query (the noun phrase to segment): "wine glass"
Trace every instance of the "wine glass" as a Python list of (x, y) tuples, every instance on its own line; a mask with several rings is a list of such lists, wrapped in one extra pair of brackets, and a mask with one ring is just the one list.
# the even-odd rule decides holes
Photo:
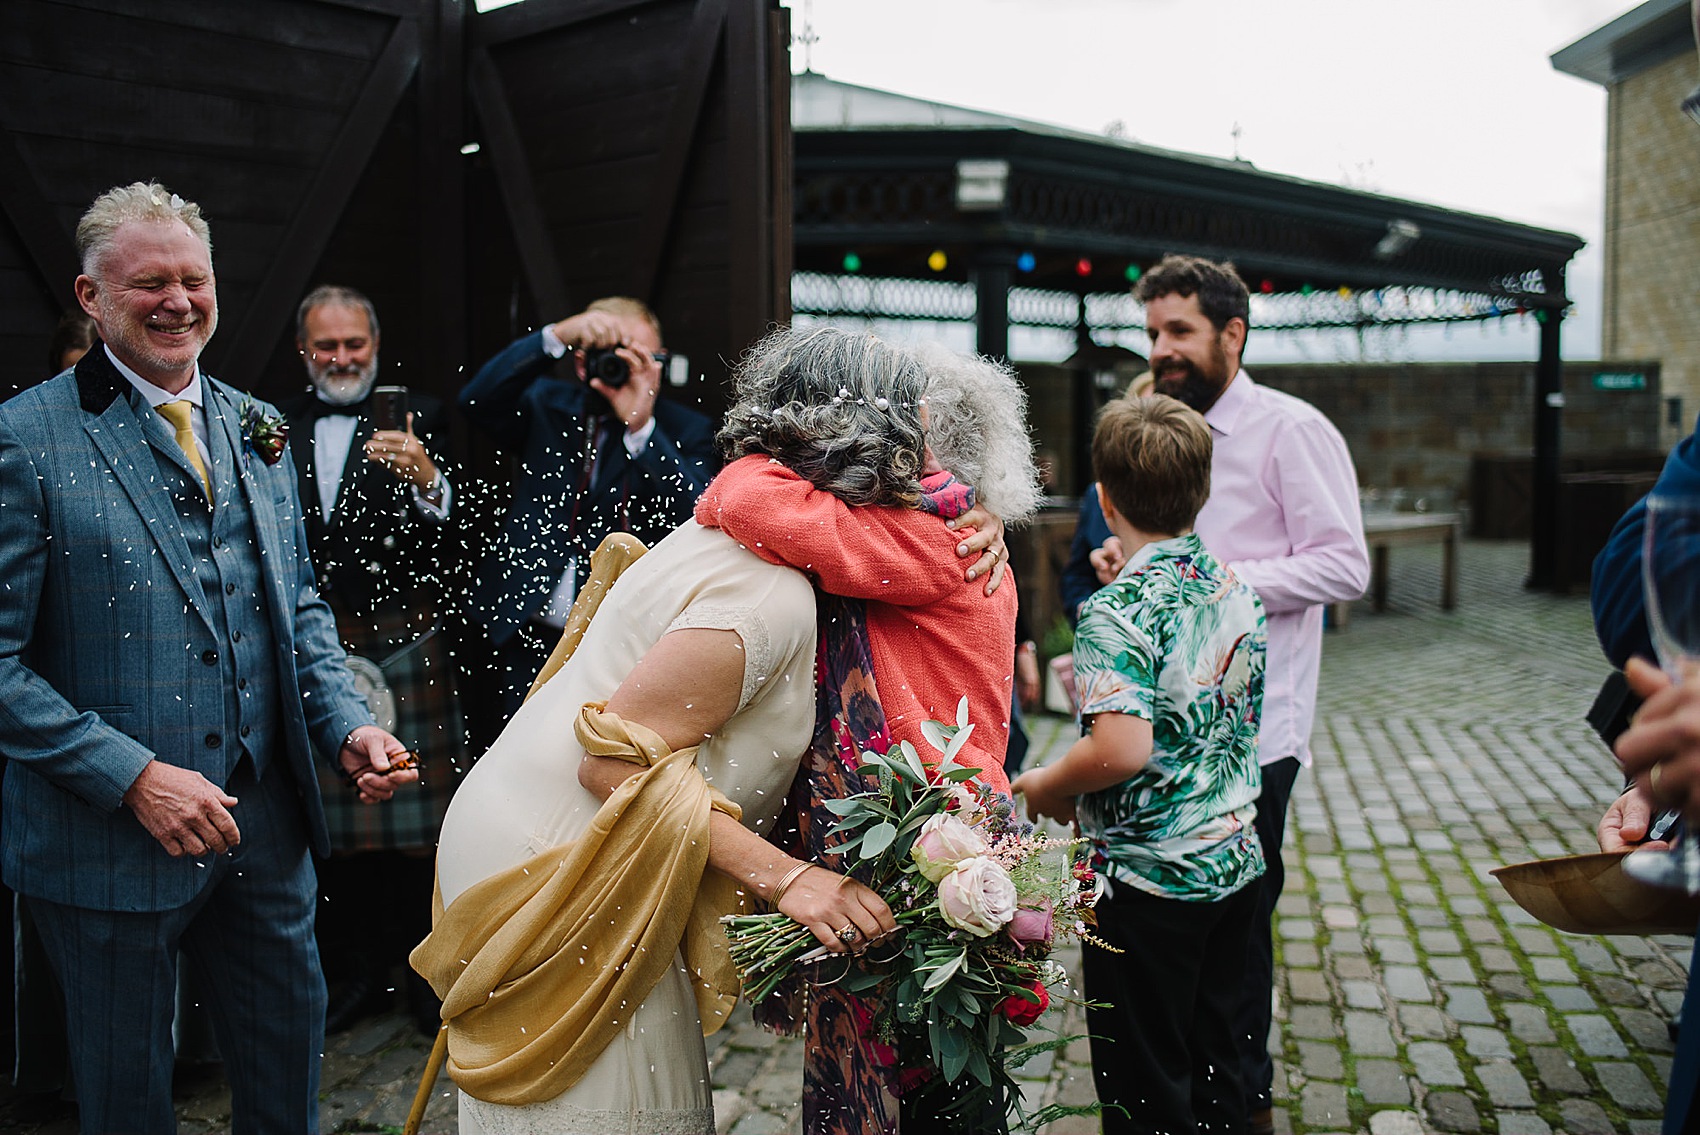
[[(1683, 681), (1684, 671), (1700, 661), (1700, 554), (1700, 495), (1649, 495), (1645, 508), (1642, 556), (1643, 586), (1647, 625), (1658, 661), (1673, 683)], [(1623, 870), (1633, 878), (1653, 885), (1683, 889), (1692, 895), (1700, 892), (1700, 843), (1674, 810), (1658, 814), (1648, 832), (1650, 839), (1667, 838), (1671, 843), (1670, 851), (1644, 850), (1633, 852), (1624, 859)]]

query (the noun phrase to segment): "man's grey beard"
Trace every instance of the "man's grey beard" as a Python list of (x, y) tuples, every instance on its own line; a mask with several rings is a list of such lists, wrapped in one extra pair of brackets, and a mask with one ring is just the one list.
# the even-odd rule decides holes
[(374, 355), (369, 366), (352, 375), (333, 375), (331, 366), (309, 366), (310, 379), (320, 399), (329, 405), (341, 407), (357, 403), (366, 397), (374, 384), (379, 362), (378, 357)]

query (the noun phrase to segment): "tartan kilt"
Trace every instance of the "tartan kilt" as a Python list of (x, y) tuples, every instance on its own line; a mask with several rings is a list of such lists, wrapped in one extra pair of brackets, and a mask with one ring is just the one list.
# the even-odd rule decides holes
[[(457, 691), (449, 639), (427, 609), (398, 610), (387, 605), (369, 617), (355, 618), (331, 603), (345, 651), (376, 665), (393, 696), (394, 725), (389, 731), (421, 756), (420, 780), (379, 805), (363, 805), (348, 784), (323, 761), (319, 766), (319, 777), (333, 852), (341, 853), (376, 850), (433, 848), (450, 798), (469, 765), (467, 739)], [(371, 685), (356, 670), (357, 685), (366, 693)], [(388, 724), (374, 707), (380, 725)]]

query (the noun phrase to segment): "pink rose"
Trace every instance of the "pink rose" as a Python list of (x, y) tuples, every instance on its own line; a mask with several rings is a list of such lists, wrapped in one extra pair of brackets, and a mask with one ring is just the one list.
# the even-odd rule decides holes
[(1014, 883), (1001, 865), (984, 855), (963, 862), (943, 878), (939, 885), (939, 903), (942, 917), (952, 926), (979, 937), (988, 936), (1009, 923), (1016, 912), (1018, 897)]
[(1036, 1021), (1049, 1005), (1048, 991), (1042, 982), (1035, 980), (1026, 988), (1036, 996), (1036, 1000), (1030, 1000), (1020, 994), (1013, 994), (1005, 998), (999, 1005), (999, 1012), (1018, 1027), (1030, 1025)]
[(937, 884), (961, 862), (985, 854), (990, 848), (980, 834), (956, 817), (948, 814), (938, 814), (926, 821), (911, 848), (911, 856), (923, 876)]
[(1040, 946), (1047, 947), (1051, 944), (1054, 933), (1052, 906), (1049, 899), (1042, 899), (1040, 905), (1019, 907), (1008, 926), (1007, 932), (1018, 948), (1024, 953), (1027, 946)]

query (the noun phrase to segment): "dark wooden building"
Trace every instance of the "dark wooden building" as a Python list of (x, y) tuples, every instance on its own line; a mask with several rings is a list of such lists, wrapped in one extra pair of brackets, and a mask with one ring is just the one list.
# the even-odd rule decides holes
[(673, 352), (690, 357), (692, 380), (671, 396), (716, 404), (726, 361), (789, 308), (788, 13), (773, 0), (536, 0), (479, 14), (466, 0), (275, 0), (163, 6), (150, 0), (5, 0), (0, 15), (0, 393), (46, 377), (48, 334), (72, 298), (74, 221), (96, 195), (112, 185), (153, 178), (203, 206), (212, 227), (222, 320), (204, 361), (208, 372), (275, 398), (305, 381), (293, 348), (295, 303), (315, 283), (342, 283), (370, 293), (382, 317), (385, 376), (451, 398), (470, 369), (526, 328), (570, 314), (601, 294), (633, 294), (657, 308)]

